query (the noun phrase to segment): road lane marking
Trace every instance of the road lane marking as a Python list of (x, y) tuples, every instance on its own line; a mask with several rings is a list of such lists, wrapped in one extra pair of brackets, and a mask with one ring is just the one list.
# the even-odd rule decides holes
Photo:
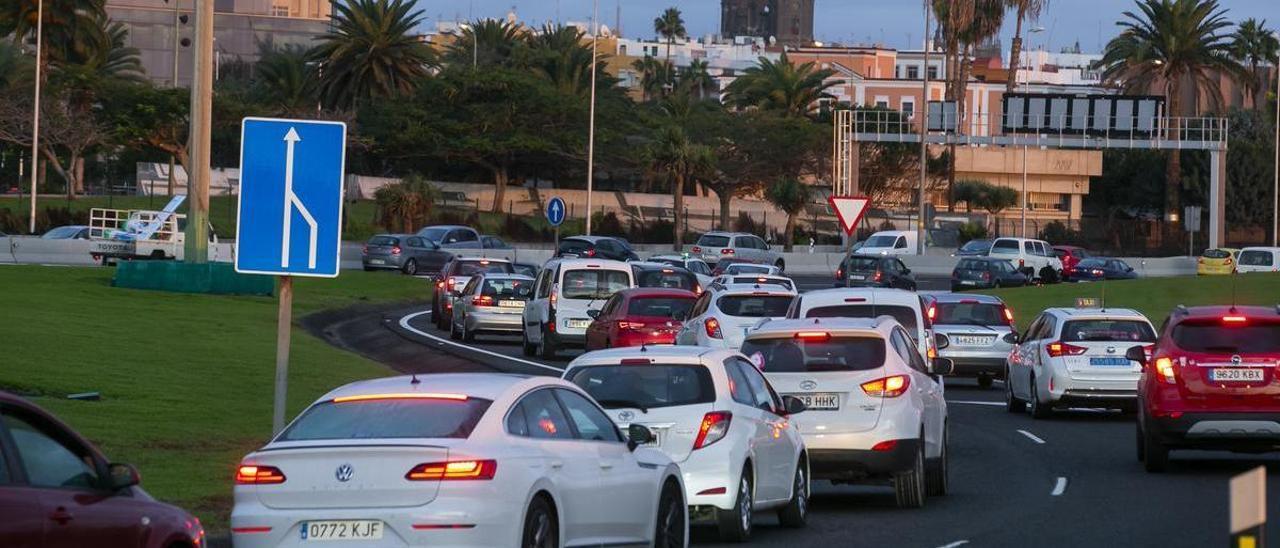
[(1065, 492), (1068, 482), (1067, 477), (1058, 477), (1055, 485), (1051, 493), (1051, 496), (1061, 496)]
[(1043, 444), (1047, 443), (1044, 440), (1029, 432), (1028, 431), (1020, 429), (1016, 431), (1038, 444)]
[(970, 542), (967, 540), (961, 540), (954, 542), (938, 547), (941, 548), (956, 548), (964, 545)]
[(462, 344), (433, 335), (413, 327), (410, 322), (418, 317), (431, 314), (430, 310), (406, 315), (400, 319), (399, 324), (402, 328), (406, 330), (435, 341), (439, 344), (446, 344), (471, 351), (504, 359), (522, 364), (549, 370), (559, 373), (563, 373), (563, 369), (523, 359), (505, 355), (500, 353), (491, 351)]
[(1004, 402), (973, 401), (968, 401), (958, 400), (954, 401), (950, 400), (946, 403), (951, 404), (976, 405), (987, 406), (993, 406), (1002, 407), (1006, 405)]

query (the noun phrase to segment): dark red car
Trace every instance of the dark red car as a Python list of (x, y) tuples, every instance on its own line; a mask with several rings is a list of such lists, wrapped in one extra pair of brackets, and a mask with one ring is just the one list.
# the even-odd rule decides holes
[(1055, 256), (1060, 259), (1063, 265), (1063, 273), (1064, 278), (1069, 280), (1073, 279), (1074, 270), (1080, 261), (1094, 257), (1088, 250), (1077, 246), (1061, 245), (1052, 247)]
[(1144, 364), (1138, 387), (1139, 412), (1137, 434), (1137, 455), (1150, 473), (1165, 470), (1171, 449), (1200, 449), (1242, 452), (1263, 452), (1280, 450), (1280, 307), (1230, 306), (1180, 307), (1168, 318), (1155, 346), (1131, 348), (1125, 357)]
[(0, 546), (11, 548), (108, 546), (113, 547), (198, 548), (204, 544), (204, 531), (198, 519), (179, 508), (156, 501), (139, 487), (140, 476), (134, 466), (109, 462), (95, 447), (56, 418), (34, 405), (14, 395), (0, 391)]
[(682, 325), (681, 319), (686, 316), (696, 298), (696, 294), (688, 290), (657, 288), (632, 288), (616, 292), (603, 306), (586, 332), (586, 351), (608, 348), (638, 346), (645, 344), (674, 344), (675, 335)]

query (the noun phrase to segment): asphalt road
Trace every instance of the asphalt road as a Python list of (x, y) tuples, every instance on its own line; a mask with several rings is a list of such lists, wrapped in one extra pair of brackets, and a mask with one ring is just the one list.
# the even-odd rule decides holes
[[(950, 415), (951, 491), (946, 497), (930, 498), (924, 510), (897, 510), (889, 487), (854, 487), (815, 483), (810, 526), (801, 530), (782, 529), (772, 515), (760, 515), (751, 546), (852, 546), (956, 547), (961, 546), (1025, 547), (1126, 546), (1200, 547), (1226, 544), (1228, 524), (1228, 481), (1231, 476), (1266, 463), (1271, 482), (1279, 481), (1280, 461), (1276, 457), (1202, 452), (1175, 452), (1170, 472), (1156, 476), (1143, 471), (1135, 456), (1135, 429), (1133, 417), (1112, 412), (1062, 411), (1049, 420), (1037, 421), (1024, 414), (1009, 414), (1003, 406), (1002, 384), (983, 390), (967, 379), (948, 379), (947, 388)], [(421, 305), (404, 307), (367, 320), (365, 328), (380, 323), (397, 336), (379, 341), (377, 354), (396, 346), (400, 370), (425, 372), (476, 368), (536, 374), (557, 374), (577, 351), (548, 362), (521, 356), (518, 337), (482, 338), (470, 347), (450, 340), (445, 332), (436, 330)], [(694, 528), (693, 537), (696, 544), (717, 545), (713, 528)], [(1280, 521), (1280, 490), (1271, 489), (1269, 521)], [(359, 351), (359, 337), (346, 337), (345, 344)]]

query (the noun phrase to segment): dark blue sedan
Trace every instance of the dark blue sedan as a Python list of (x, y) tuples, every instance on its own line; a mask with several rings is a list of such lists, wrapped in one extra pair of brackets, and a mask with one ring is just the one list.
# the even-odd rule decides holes
[(1089, 258), (1078, 263), (1070, 276), (1073, 281), (1091, 281), (1136, 279), (1138, 275), (1135, 270), (1123, 260), (1110, 258)]

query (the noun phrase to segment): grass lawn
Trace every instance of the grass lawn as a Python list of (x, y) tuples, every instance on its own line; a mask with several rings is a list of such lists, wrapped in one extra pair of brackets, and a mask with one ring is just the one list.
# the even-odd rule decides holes
[(1273, 306), (1280, 303), (1280, 275), (1256, 273), (1231, 277), (1227, 276), (1160, 278), (1090, 283), (1066, 283), (1048, 286), (1005, 289), (983, 292), (1001, 297), (1013, 310), (1020, 329), (1025, 329), (1038, 313), (1048, 307), (1074, 307), (1076, 297), (1102, 297), (1105, 290), (1105, 305), (1113, 307), (1132, 308), (1146, 315), (1158, 327), (1166, 316), (1179, 304), (1190, 305), (1231, 304), (1234, 280), (1235, 303)]
[[(144, 487), (156, 497), (195, 512), (212, 532), (225, 532), (231, 499), (231, 474), (239, 458), (270, 436), (275, 352), (276, 302), (273, 298), (193, 295), (110, 288), (111, 269), (0, 266), (0, 310), (5, 311), (0, 388), (27, 395), (99, 445), (112, 460), (136, 464), (142, 473)], [(292, 339), (288, 414), (292, 417), (321, 393), (349, 381), (394, 374), (389, 368), (335, 348), (295, 327)], [(294, 316), (360, 303), (426, 298), (429, 284), (410, 277), (382, 273), (344, 272), (337, 280), (296, 279)], [(102, 392), (101, 402), (67, 401), (62, 395), (86, 391)]]

